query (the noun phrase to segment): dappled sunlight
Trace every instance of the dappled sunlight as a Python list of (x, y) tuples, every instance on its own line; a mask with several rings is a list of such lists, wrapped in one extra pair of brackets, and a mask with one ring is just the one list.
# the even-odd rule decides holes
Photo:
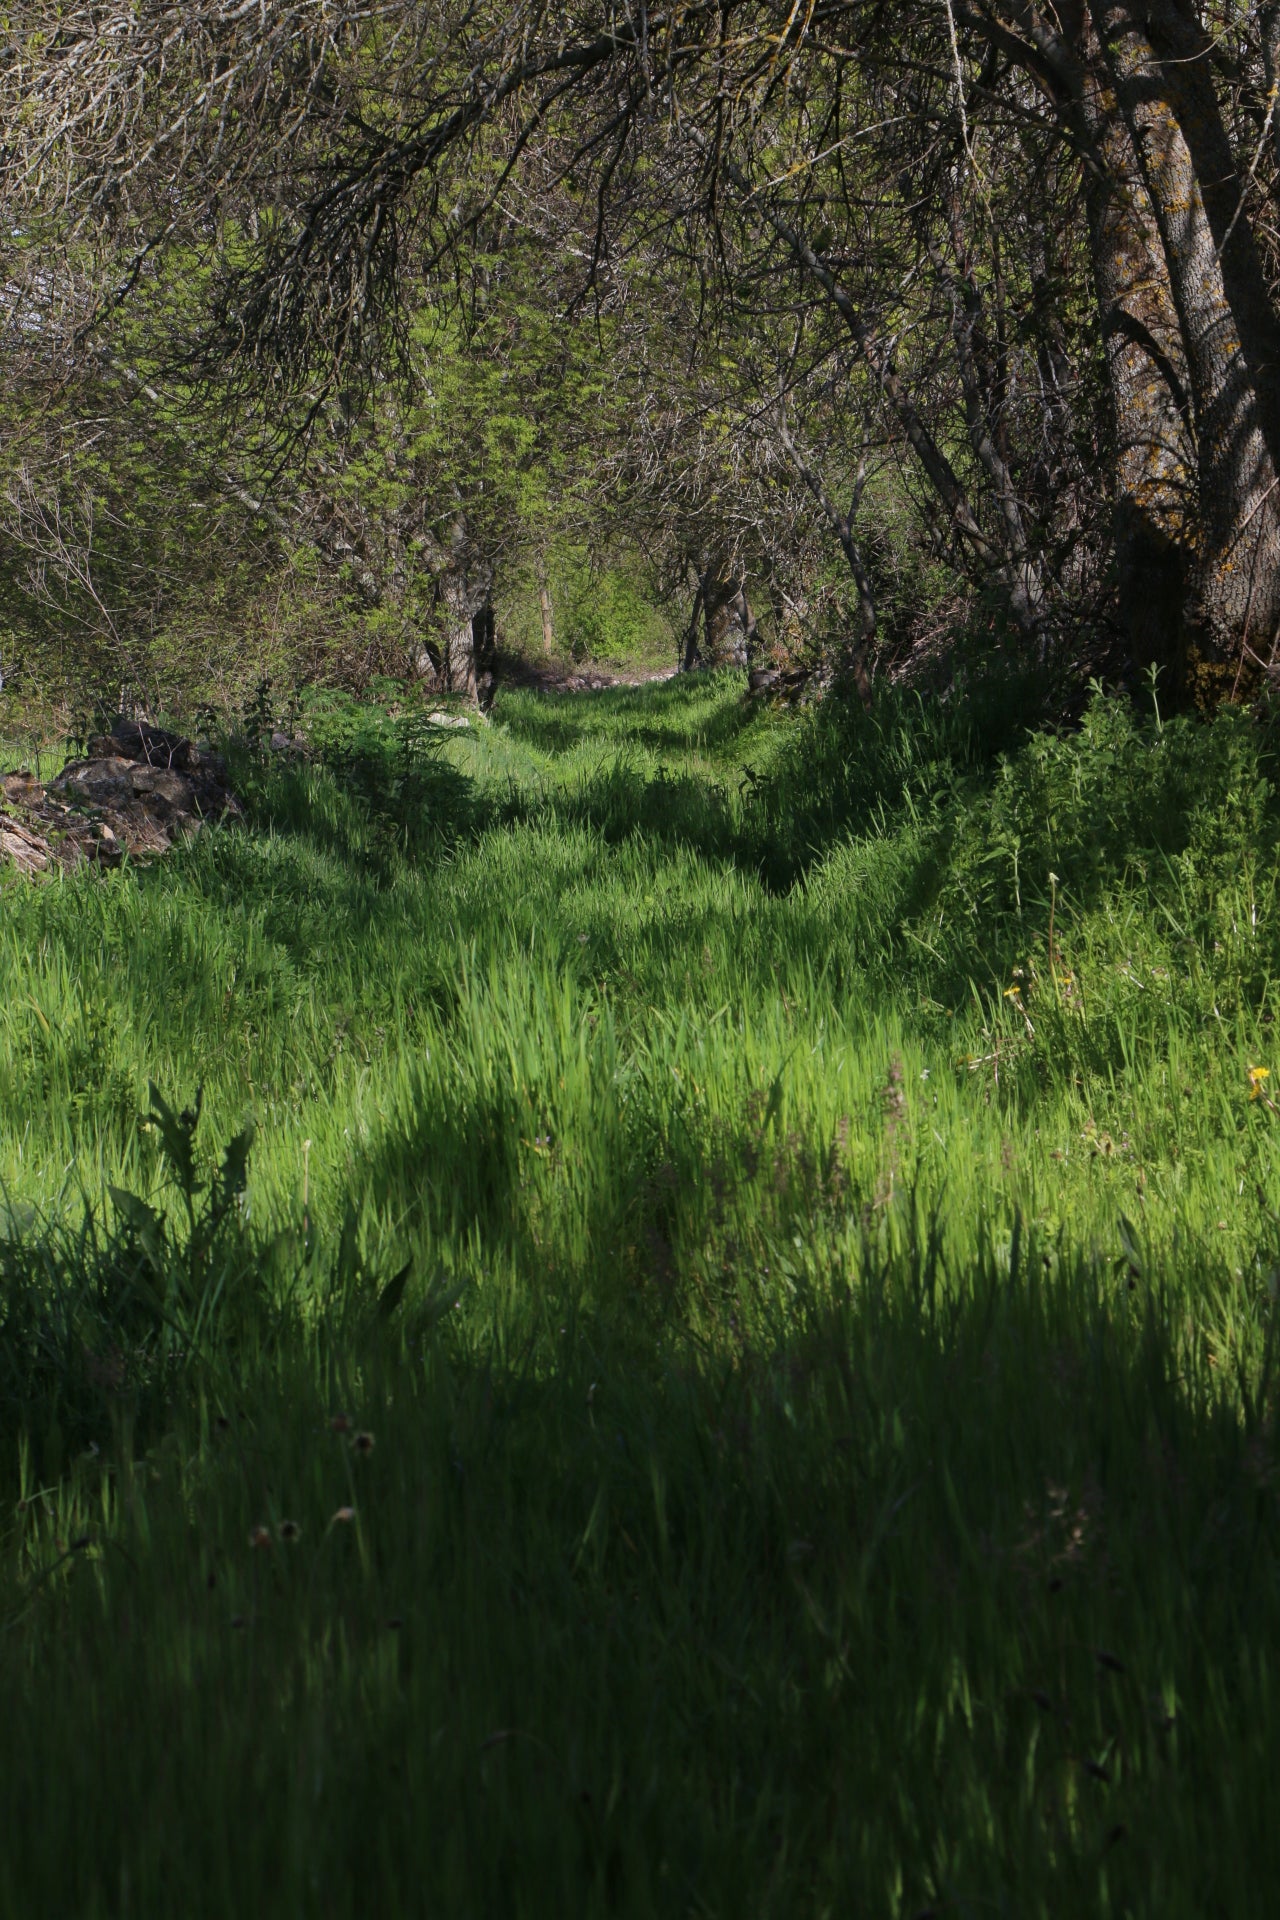
[[(1220, 1760), (1240, 1737), (1265, 1746), (1275, 1702), (1254, 1650), (1273, 1632), (1280, 1526), (1268, 1356), (1280, 1201), (1269, 998), (1276, 942), (1270, 730), (1227, 719), (1154, 733), (1104, 702), (1074, 737), (985, 734), (894, 708), (751, 719), (712, 748), (704, 723), (741, 702), (718, 688), (600, 695), (561, 747), (535, 725), (565, 703), (521, 693), (521, 727), (502, 718), (406, 749), (403, 734), (319, 744), (304, 764), (243, 766), (246, 818), (148, 868), (7, 890), (0, 945), (0, 1419), (19, 1478), (1, 1605), (39, 1687), (9, 1683), (4, 1717), (30, 1747), (75, 1720), (71, 1780), (100, 1763), (105, 1727), (141, 1723), (178, 1674), (197, 1709), (166, 1716), (172, 1781), (217, 1772), (220, 1814), (185, 1843), (200, 1864), (265, 1808), (339, 1890), (378, 1794), (461, 1805), (424, 1882), (483, 1908), (513, 1869), (481, 1841), (494, 1793), (571, 1904), (588, 1794), (617, 1878), (651, 1911), (651, 1857), (706, 1862), (746, 1910), (783, 1830), (835, 1902), (870, 1880), (928, 1893), (920, 1862), (944, 1833), (976, 1886), (998, 1870), (1017, 1899), (1095, 1870), (1136, 1901), (1146, 1856), (1116, 1840), (1178, 1807), (1162, 1855), (1188, 1880), (1225, 1805), (1261, 1833), (1269, 1819)], [(892, 1769), (921, 1785), (876, 1824), (857, 1866), (818, 1845), (832, 1769), (861, 1803)], [(302, 1739), (319, 1788), (301, 1802), (251, 1761)], [(134, 1857), (159, 1861), (177, 1805), (142, 1792)], [(611, 1768), (641, 1779), (676, 1769), (697, 1792), (599, 1799)], [(767, 1818), (739, 1817), (727, 1782), (746, 1771)], [(1021, 1822), (1017, 1863), (980, 1836)], [(252, 1682), (249, 1718), (218, 1704)]]

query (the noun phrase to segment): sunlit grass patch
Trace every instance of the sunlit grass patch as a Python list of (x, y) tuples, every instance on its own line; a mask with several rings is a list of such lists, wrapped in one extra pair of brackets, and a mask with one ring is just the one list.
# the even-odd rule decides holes
[(947, 709), (760, 716), (731, 676), (571, 699), (505, 694), (490, 721), (439, 741), (385, 716), (339, 712), (312, 763), (239, 769), (251, 817), (152, 868), (5, 891), (0, 932), (0, 1590), (2, 1778), (15, 1836), (0, 1858), (0, 1906), (16, 1912), (173, 1910), (266, 1911), (763, 1912), (1243, 1912), (1270, 1869), (1280, 1551), (1273, 1322), (1280, 1249), (1272, 1000), (1277, 948), (1272, 736), (1257, 720), (1144, 728), (1107, 702), (1069, 739)]

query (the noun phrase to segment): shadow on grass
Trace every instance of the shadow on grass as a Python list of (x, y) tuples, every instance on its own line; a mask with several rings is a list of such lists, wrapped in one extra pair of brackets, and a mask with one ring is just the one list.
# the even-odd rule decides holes
[(533, 824), (549, 828), (586, 828), (612, 845), (636, 838), (663, 846), (683, 848), (718, 866), (742, 866), (747, 848), (741, 829), (741, 815), (729, 790), (704, 778), (659, 769), (656, 775), (638, 767), (621, 753), (617, 758), (561, 787), (526, 795), (518, 792), (502, 803), (495, 817), (505, 824)]
[[(549, 836), (583, 829), (606, 843), (681, 849), (717, 871), (735, 870), (782, 897), (810, 879), (868, 967), (882, 966), (947, 1007), (969, 998), (971, 980), (998, 990), (1036, 945), (1047, 957), (1048, 917), (1056, 899), (1058, 930), (1082, 923), (1118, 887), (1175, 916), (1185, 939), (1214, 952), (1219, 902), (1243, 874), (1267, 872), (1276, 833), (1275, 731), (1239, 713), (1153, 724), (1120, 700), (1096, 700), (1072, 735), (1029, 730), (1038, 695), (1035, 683), (980, 684), (946, 702), (889, 692), (870, 716), (856, 703), (833, 699), (797, 718), (763, 775), (716, 776), (681, 759), (712, 732), (730, 743), (754, 723), (732, 675), (633, 689), (551, 696), (515, 689), (503, 698), (503, 725), (514, 740), (541, 741), (554, 762), (542, 780), (484, 787), (436, 750), (360, 749), (302, 768), (247, 771), (250, 818), (273, 833), (292, 835), (339, 865), (357, 894), (388, 887), (409, 868), (431, 868), (486, 831), (523, 824)], [(1250, 993), (1273, 961), (1270, 935), (1256, 939)], [(653, 763), (644, 735), (664, 743), (674, 764)]]
[[(246, 1875), (282, 1914), (439, 1904), (448, 1912), (793, 1914), (878, 1908), (893, 1887), (894, 1909), (1246, 1914), (1277, 1867), (1272, 1784), (1280, 1751), (1280, 1683), (1266, 1653), (1280, 1631), (1280, 1533), (1274, 1440), (1250, 1360), (1242, 1397), (1185, 1341), (1157, 1275), (1131, 1293), (1124, 1275), (1030, 1240), (978, 1245), (964, 1272), (946, 1273), (928, 1222), (903, 1221), (896, 1245), (865, 1241), (856, 1275), (792, 1261), (739, 1290), (715, 1326), (687, 1339), (670, 1311), (646, 1316), (545, 1274), (506, 1296), (495, 1282), (455, 1314), (425, 1255), (390, 1311), (383, 1276), (346, 1275), (357, 1309), (256, 1341), (205, 1377), (196, 1357), (162, 1403), (171, 1439), (154, 1447), (134, 1493), (134, 1434), (102, 1362), (86, 1387), (99, 1398), (101, 1451), (79, 1457), (47, 1541), (27, 1516), (31, 1553), (6, 1557), (0, 1593), (9, 1645), (0, 1708), (10, 1732), (0, 1776), (14, 1818), (5, 1869), (15, 1912), (86, 1912), (109, 1867), (160, 1888), (177, 1850), (194, 1914), (231, 1913)], [(130, 1491), (104, 1527), (100, 1487), (116, 1474)], [(238, 1835), (236, 1888), (217, 1896), (229, 1835)], [(1174, 1296), (1185, 1307), (1207, 1270), (1178, 1273)], [(94, 1556), (93, 1577), (69, 1578), (77, 1553)], [(181, 1673), (183, 1711), (156, 1674)]]
[(240, 776), (249, 820), (258, 829), (304, 840), (323, 855), (357, 868), (363, 880), (385, 883), (394, 877), (406, 859), (419, 866), (435, 866), (463, 842), (482, 831), (491, 811), (477, 796), (474, 780), (429, 746), (411, 757), (388, 751), (330, 753), (316, 763), (279, 769), (248, 766)]
[[(557, 784), (485, 790), (430, 742), (410, 756), (391, 745), (365, 745), (358, 751), (328, 751), (315, 761), (295, 766), (244, 762), (234, 770), (250, 823), (263, 832), (289, 837), (346, 870), (361, 889), (388, 885), (409, 866), (430, 869), (490, 828), (526, 823), (548, 829), (586, 827), (613, 844), (634, 837), (686, 848), (719, 865), (743, 864), (748, 848), (732, 793), (705, 775), (646, 768), (636, 763), (637, 744), (678, 755), (710, 740), (732, 741), (751, 721), (736, 685), (724, 687), (724, 675), (709, 696), (707, 685), (556, 695), (511, 692), (504, 701), (502, 721), (514, 738), (557, 755), (595, 744), (601, 749), (601, 763)], [(656, 726), (651, 719), (655, 703), (665, 715)]]
[[(407, 750), (390, 738), (328, 749), (319, 761), (296, 767), (246, 763), (236, 769), (252, 823), (272, 833), (292, 836), (357, 872), (362, 885), (388, 883), (406, 862), (429, 867), (494, 825), (588, 828), (611, 843), (633, 838), (685, 849), (719, 867), (735, 867), (779, 893), (796, 885), (835, 839), (877, 821), (885, 829), (911, 805), (910, 779), (946, 783), (961, 766), (992, 760), (1011, 727), (984, 729), (967, 710), (939, 718), (895, 696), (873, 718), (835, 701), (797, 722), (798, 732), (770, 774), (758, 780), (727, 763), (723, 778), (678, 765), (683, 757), (704, 753), (720, 757), (760, 723), (760, 713), (746, 701), (738, 674), (688, 676), (643, 688), (557, 694), (514, 688), (501, 694), (496, 717), (512, 740), (558, 757), (598, 748), (599, 762), (589, 770), (570, 769), (534, 787), (486, 791), (427, 740)], [(649, 754), (677, 762), (652, 769)]]
[(494, 716), (514, 738), (547, 752), (566, 752), (585, 745), (646, 747), (657, 753), (720, 752), (759, 721), (759, 712), (746, 700), (744, 677), (736, 672), (711, 675), (688, 675), (638, 688), (602, 689), (584, 693), (536, 693), (516, 688), (499, 693)]

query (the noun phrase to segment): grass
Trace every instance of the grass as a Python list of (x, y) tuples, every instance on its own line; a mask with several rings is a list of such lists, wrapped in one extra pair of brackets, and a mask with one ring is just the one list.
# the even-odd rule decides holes
[(1277, 964), (1275, 737), (1266, 717), (1148, 723), (1100, 698), (1072, 736), (1029, 732), (1017, 689), (784, 719), (748, 708), (732, 676), (574, 697), (505, 694), (490, 725), (435, 740), (415, 720), (331, 702), (311, 714), (317, 762), (238, 768), (251, 819), (148, 870), (0, 890), (0, 1476), (0, 1787), (10, 1811), (0, 1912), (386, 1914), (1255, 1913), (1278, 1863), (1270, 1787), (1280, 1753), (1280, 1562), (1273, 1327), (1280, 1245), (1272, 1011)]

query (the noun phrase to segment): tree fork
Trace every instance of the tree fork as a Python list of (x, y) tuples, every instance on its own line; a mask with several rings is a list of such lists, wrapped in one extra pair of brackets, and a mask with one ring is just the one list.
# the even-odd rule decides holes
[(1099, 36), (1104, 61), (1137, 153), (1161, 240), (1189, 376), (1197, 455), (1197, 527), (1184, 606), (1188, 651), (1211, 663), (1235, 661), (1254, 633), (1267, 645), (1280, 629), (1280, 498), (1276, 448), (1280, 441), (1276, 385), (1280, 372), (1280, 336), (1261, 281), (1253, 238), (1239, 200), (1244, 188), (1233, 166), (1208, 76), (1205, 48), (1167, 0), (1144, 6), (1116, 0), (1100, 9)]

